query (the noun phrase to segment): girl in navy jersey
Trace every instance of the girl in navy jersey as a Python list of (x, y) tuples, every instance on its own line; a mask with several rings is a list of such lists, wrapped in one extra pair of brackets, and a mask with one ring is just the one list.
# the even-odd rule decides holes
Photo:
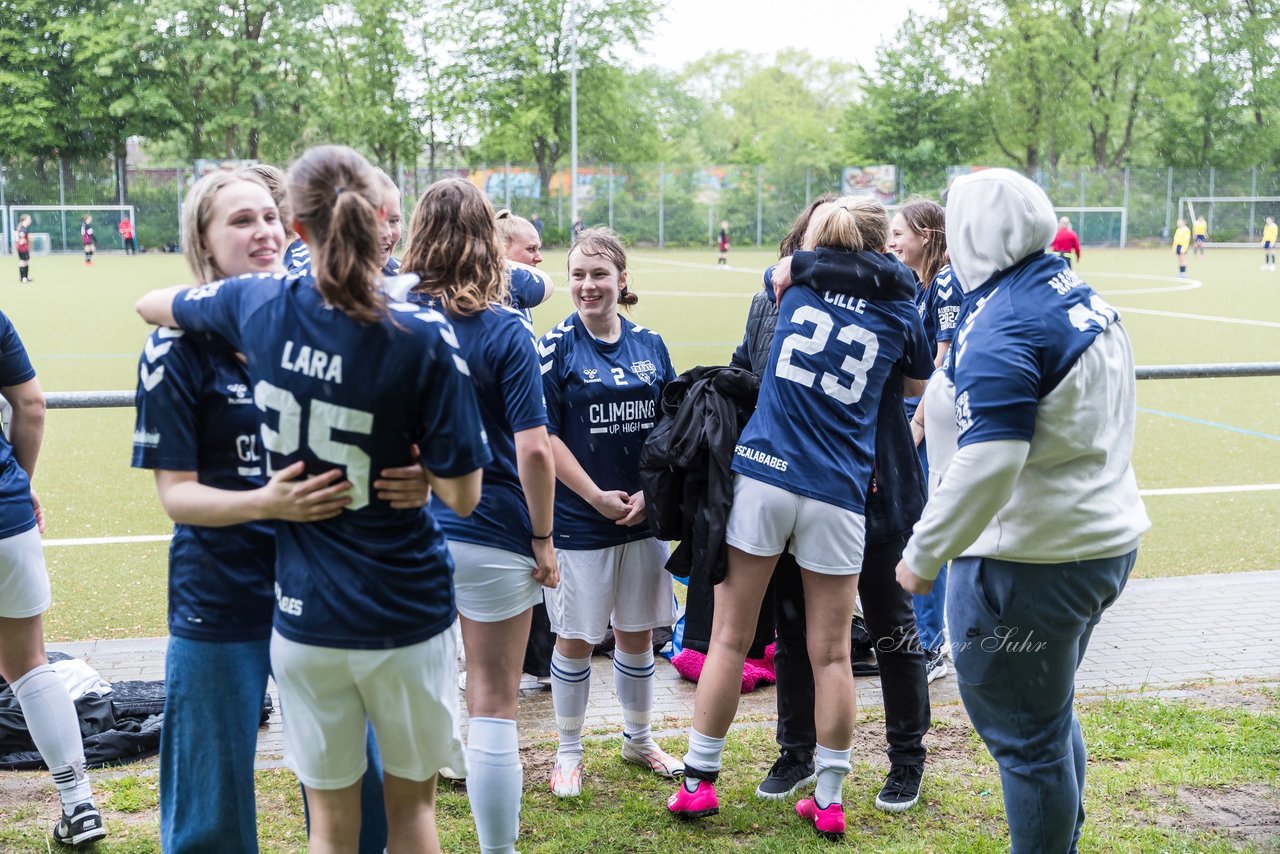
[[(726, 534), (730, 557), (726, 579), (716, 587), (712, 640), (698, 687), (683, 782), (668, 802), (669, 811), (688, 818), (718, 812), (715, 788), (725, 736), (736, 712), (743, 661), (754, 635), (756, 616), (779, 555), (789, 549), (801, 569), (806, 609), (806, 639), (815, 681), (816, 791), (796, 805), (797, 813), (827, 837), (843, 835), (842, 785), (849, 769), (855, 699), (850, 660), (849, 628), (863, 558), (865, 497), (872, 470), (879, 399), (889, 374), (900, 365), (908, 378), (924, 379), (932, 368), (908, 285), (886, 288), (883, 267), (896, 262), (879, 253), (887, 241), (888, 220), (883, 206), (868, 198), (846, 197), (815, 213), (805, 237), (806, 250), (780, 262), (773, 279), (776, 285), (805, 281), (810, 287), (787, 289), (779, 300), (780, 312), (758, 405), (736, 448), (734, 499)], [(861, 292), (836, 294), (823, 287), (834, 279), (862, 282)]]
[(411, 445), (417, 445), (435, 496), (465, 516), (479, 499), (481, 467), (490, 461), (471, 380), (449, 323), (441, 313), (387, 300), (380, 291), (378, 257), (380, 188), (369, 164), (350, 148), (327, 146), (310, 150), (290, 169), (288, 182), (296, 229), (311, 249), (314, 279), (278, 276), (241, 277), (190, 289), (154, 291), (137, 304), (145, 320), (219, 334), (246, 356), (256, 404), (264, 414), (261, 436), (271, 471), (301, 460), (310, 473), (342, 465), (351, 484), (350, 502), (339, 517), (310, 524), (278, 525), (272, 667), (280, 688), (285, 724), (286, 759), (307, 788), (311, 812), (311, 850), (355, 850), (359, 829), (359, 783), (365, 771), (364, 731), (371, 720), (383, 753), (390, 850), (440, 850), (434, 823), (435, 774), (441, 766), (464, 764), (455, 709), (452, 569), (443, 535), (432, 515), (377, 498), (371, 473), (411, 463)]
[[(916, 304), (926, 332), (936, 367), (941, 365), (953, 339), (963, 293), (947, 261), (944, 209), (933, 201), (913, 200), (904, 205), (895, 215), (890, 226), (889, 247), (905, 265), (915, 273), (919, 283)], [(942, 651), (945, 642), (944, 625), (944, 610), (946, 595), (946, 566), (941, 569), (929, 594), (913, 597), (920, 643), (926, 655), (927, 678), (930, 682), (947, 675), (947, 663)], [(924, 427), (925, 423), (922, 397), (906, 397), (906, 410), (926, 477), (929, 471)]]
[(448, 178), (431, 185), (417, 203), (403, 269), (422, 278), (409, 300), (442, 307), (454, 326), (464, 358), (471, 367), (486, 432), (495, 458), (485, 469), (482, 500), (472, 515), (463, 519), (437, 499), (431, 507), (446, 535), (455, 566), (454, 585), (468, 667), (467, 790), (482, 852), (513, 852), (518, 833), (523, 780), (516, 723), (522, 657), (530, 629), (531, 606), (542, 601), (542, 586), (555, 587), (559, 579), (552, 535), (555, 477), (537, 354), (532, 329), (519, 311), (509, 307), (506, 272), (489, 202), (471, 182)]
[(676, 376), (661, 336), (620, 316), (617, 307), (634, 305), (638, 298), (629, 289), (625, 251), (617, 235), (605, 228), (591, 228), (580, 233), (569, 256), (570, 295), (577, 310), (541, 339), (542, 373), (557, 477), (554, 536), (561, 575), (560, 587), (546, 593), (551, 624), (558, 638), (552, 660), (552, 690), (560, 744), (551, 780), (552, 792), (561, 797), (580, 795), (582, 763), (581, 732), (589, 698), (592, 648), (603, 640), (611, 620), (616, 640), (614, 681), (624, 718), (623, 758), (671, 778), (682, 773), (681, 763), (661, 750), (650, 734), (654, 664), (651, 629), (673, 624), (672, 579), (664, 570), (668, 548), (649, 532), (638, 472), (640, 449), (656, 422), (662, 388)]
[(85, 773), (83, 745), (76, 711), (61, 677), (48, 662), (44, 644), (42, 615), (51, 605), (51, 592), (42, 549), (44, 514), (31, 482), (44, 433), (45, 399), (28, 356), (15, 328), (6, 316), (0, 313), (0, 394), (12, 408), (9, 435), (0, 434), (0, 673), (20, 705), (30, 737), (52, 774), (61, 800), (61, 817), (52, 830), (55, 841), (73, 846), (105, 837), (106, 831), (92, 797), (90, 782)]
[[(336, 515), (348, 501), (339, 469), (302, 482), (303, 463), (296, 463), (267, 481), (258, 434), (259, 418), (247, 369), (230, 348), (211, 337), (162, 328), (151, 335), (140, 361), (133, 465), (153, 469), (162, 503), (176, 523), (170, 554), (169, 593), (170, 639), (166, 656), (167, 703), (161, 750), (161, 837), (163, 850), (176, 852), (214, 848), (231, 852), (257, 850), (252, 772), (262, 703), (268, 677), (275, 551), (273, 528), (263, 520), (311, 521)], [(259, 166), (240, 175), (220, 171), (200, 179), (183, 200), (182, 245), (196, 280), (205, 283), (232, 276), (279, 270), (284, 233), (271, 187), (260, 183)], [(383, 473), (418, 491), (418, 506), (426, 496), (417, 466)], [(381, 813), (381, 785), (365, 795)], [(385, 825), (380, 829), (368, 850), (385, 848)]]

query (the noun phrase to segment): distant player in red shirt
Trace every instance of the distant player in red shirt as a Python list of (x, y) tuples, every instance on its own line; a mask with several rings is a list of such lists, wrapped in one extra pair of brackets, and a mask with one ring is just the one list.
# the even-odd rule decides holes
[(121, 236), (123, 242), (123, 246), (127, 254), (136, 254), (136, 244), (134, 226), (131, 220), (127, 216), (118, 223), (118, 230)]
[(31, 216), (25, 214), (20, 217), (14, 236), (14, 248), (19, 260), (20, 283), (27, 283), (32, 281), (29, 275), (30, 245), (29, 229), (32, 222)]
[(1080, 261), (1081, 251), (1081, 245), (1077, 234), (1073, 231), (1068, 217), (1062, 217), (1059, 221), (1059, 228), (1051, 244), (1051, 251), (1066, 260), (1070, 268), (1072, 264), (1070, 255), (1074, 250), (1076, 261)]
[(81, 230), (85, 261), (85, 265), (91, 265), (95, 251), (95, 246), (94, 231), (92, 225), (92, 216), (87, 214), (83, 217)]
[(719, 252), (718, 265), (727, 267), (727, 257), (730, 245), (727, 221), (722, 221), (720, 227), (718, 238), (718, 248)]

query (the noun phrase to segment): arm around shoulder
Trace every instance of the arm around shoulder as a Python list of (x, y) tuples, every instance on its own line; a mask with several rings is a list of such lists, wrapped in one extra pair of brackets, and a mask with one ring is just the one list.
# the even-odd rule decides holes
[(173, 310), (173, 303), (176, 297), (185, 290), (187, 286), (174, 286), (153, 290), (142, 296), (135, 304), (135, 311), (148, 323), (161, 326), (177, 326)]

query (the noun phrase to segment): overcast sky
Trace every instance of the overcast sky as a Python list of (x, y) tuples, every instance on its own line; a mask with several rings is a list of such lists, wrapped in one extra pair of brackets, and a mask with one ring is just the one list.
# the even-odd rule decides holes
[(667, 0), (664, 18), (639, 58), (641, 64), (654, 64), (674, 70), (714, 50), (744, 50), (772, 55), (779, 48), (792, 47), (806, 50), (816, 56), (855, 62), (869, 68), (874, 66), (875, 49), (882, 39), (893, 33), (911, 9), (925, 14), (938, 8), (935, 0), (762, 0)]

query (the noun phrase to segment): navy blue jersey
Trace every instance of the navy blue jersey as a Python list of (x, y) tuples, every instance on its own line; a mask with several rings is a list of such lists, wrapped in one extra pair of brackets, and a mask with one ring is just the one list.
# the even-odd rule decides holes
[(909, 378), (926, 379), (932, 370), (932, 359), (915, 305), (907, 299), (875, 301), (803, 287), (791, 287), (783, 294), (778, 321), (756, 411), (738, 439), (732, 471), (792, 492), (863, 514), (866, 492), (873, 470), (877, 413), (885, 382), (896, 364)]
[[(133, 467), (196, 473), (199, 483), (219, 489), (250, 490), (265, 484), (265, 465), (259, 445), (259, 418), (247, 370), (228, 346), (200, 334), (160, 328), (149, 337), (140, 360), (132, 461)], [(275, 533), (273, 524), (264, 522), (214, 528), (175, 523), (169, 554), (169, 628), (172, 635), (205, 641), (245, 641), (266, 639), (270, 634), (274, 604)]]
[[(575, 312), (548, 332), (538, 344), (550, 432), (560, 438), (600, 489), (626, 491), (629, 495), (640, 490), (638, 467), (641, 448), (657, 421), (662, 388), (676, 376), (666, 347), (659, 334), (620, 317), (622, 335), (612, 344), (594, 339)], [(555, 545), (562, 549), (597, 549), (651, 537), (647, 522), (624, 527), (603, 516), (564, 484), (557, 481), (555, 509)]]
[(512, 267), (510, 271), (510, 289), (512, 306), (517, 309), (525, 311), (525, 317), (529, 316), (527, 310), (542, 304), (546, 292), (545, 285), (537, 275), (518, 267)]
[[(533, 329), (518, 309), (496, 306), (475, 316), (452, 318), (460, 349), (472, 371), (484, 426), (493, 454), (493, 461), (485, 467), (481, 502), (470, 516), (462, 519), (436, 498), (430, 508), (449, 539), (489, 546), (532, 557), (532, 531), (525, 497), (519, 480), (514, 433), (548, 424)], [(410, 299), (418, 304), (431, 305), (431, 296), (411, 292)]]
[[(0, 538), (6, 538), (26, 531), (36, 525), (29, 476), (19, 465), (7, 436), (0, 432)], [(0, 387), (16, 386), (34, 379), (36, 374), (18, 334), (11, 321), (0, 312)]]
[(394, 509), (375, 495), (370, 482), (385, 468), (410, 464), (413, 444), (420, 448), (422, 465), (440, 477), (457, 477), (482, 467), (491, 461), (467, 364), (459, 354), (454, 331), (442, 313), (405, 303), (391, 303), (386, 318), (363, 326), (326, 304), (309, 279), (293, 276), (248, 275), (191, 289), (176, 296), (172, 311), (183, 328), (219, 334), (246, 355), (257, 407), (263, 414), (261, 433), (271, 472), (303, 459), (310, 475), (341, 466), (352, 484), (352, 502), (338, 518), (312, 524), (278, 524), (275, 627), (284, 637), (307, 644), (349, 648), (395, 648), (421, 642), (446, 629), (454, 620), (450, 558), (439, 526), (427, 511)]
[[(993, 279), (993, 284), (967, 294), (961, 311), (956, 342), (944, 367), (955, 384), (958, 446), (1000, 440), (1032, 441), (1039, 400), (1053, 391), (1099, 334), (1119, 319), (1119, 314), (1073, 272), (1063, 258), (1040, 252)], [(983, 343), (971, 350), (966, 346), (971, 335)]]
[(917, 308), (922, 319), (930, 347), (935, 354), (938, 343), (951, 341), (954, 337), (957, 320), (964, 294), (950, 266), (948, 265), (940, 269), (929, 285), (918, 292), (917, 299)]
[(310, 266), (310, 259), (309, 246), (300, 238), (296, 238), (285, 250), (283, 260), (285, 269), (289, 272), (305, 271), (309, 272)]
[[(292, 242), (286, 249), (284, 255), (284, 266), (287, 272), (305, 276), (311, 275), (311, 258), (308, 245), (299, 238)], [(382, 269), (383, 274), (389, 276), (398, 275), (400, 268), (400, 262), (392, 256)]]

